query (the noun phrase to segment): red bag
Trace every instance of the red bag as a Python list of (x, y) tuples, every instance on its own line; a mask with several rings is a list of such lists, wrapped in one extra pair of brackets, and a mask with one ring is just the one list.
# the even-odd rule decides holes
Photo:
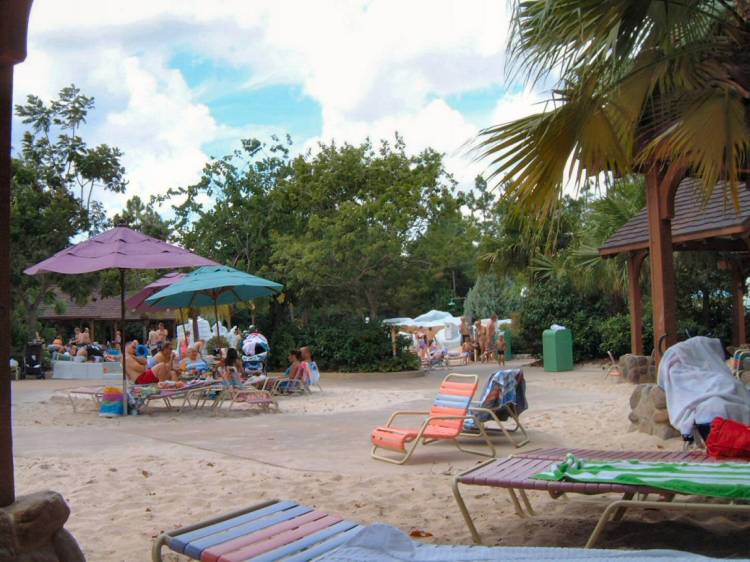
[(750, 459), (750, 427), (733, 420), (729, 420), (718, 417), (713, 420), (711, 426), (711, 430), (706, 444), (708, 455), (713, 458), (725, 458)]

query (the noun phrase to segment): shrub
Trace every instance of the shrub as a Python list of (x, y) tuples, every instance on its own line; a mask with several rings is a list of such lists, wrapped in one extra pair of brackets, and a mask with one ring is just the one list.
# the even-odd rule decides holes
[(303, 327), (289, 323), (281, 325), (268, 337), (271, 348), (271, 364), (273, 368), (284, 367), (288, 352), (302, 346), (310, 346), (321, 370), (364, 372), (412, 370), (419, 367), (418, 359), (408, 351), (408, 338), (399, 338), (397, 345), (397, 355), (393, 358), (390, 330), (376, 322), (367, 323), (354, 319), (329, 318), (319, 319)]
[(600, 355), (605, 355), (610, 350), (616, 358), (623, 354), (630, 353), (630, 314), (617, 314), (600, 321), (598, 329), (601, 340), (599, 346)]
[(228, 348), (229, 344), (228, 340), (222, 336), (214, 336), (206, 342), (205, 351), (208, 353), (213, 353), (213, 350), (219, 348)]

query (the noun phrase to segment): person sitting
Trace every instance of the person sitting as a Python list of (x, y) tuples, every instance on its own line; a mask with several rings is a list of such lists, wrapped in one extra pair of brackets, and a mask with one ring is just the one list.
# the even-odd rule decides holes
[(309, 346), (305, 346), (300, 349), (302, 360), (300, 367), (300, 375), (306, 386), (317, 385), (319, 386), (320, 374), (317, 364), (314, 360), (312, 352)]
[(140, 356), (136, 353), (138, 345), (138, 340), (133, 340), (126, 345), (125, 350), (125, 356), (126, 376), (133, 384), (146, 384), (159, 382), (158, 377), (149, 369), (147, 369), (147, 361), (145, 356)]
[(150, 331), (149, 330), (147, 341), (147, 346), (151, 349), (155, 347), (159, 342), (159, 333), (157, 329), (153, 325)]
[(183, 359), (181, 363), (181, 370), (184, 372), (193, 372), (202, 373), (210, 370), (206, 361), (201, 357), (198, 344), (188, 347), (188, 354), (187, 358)]
[(49, 350), (52, 352), (61, 353), (61, 354), (65, 352), (65, 347), (63, 343), (62, 336), (59, 334), (57, 334), (52, 342), (49, 346)]
[(80, 342), (77, 342), (81, 345), (87, 345), (92, 343), (91, 336), (90, 338), (89, 328), (87, 327), (81, 332), (80, 337)]
[(222, 361), (219, 369), (219, 373), (225, 386), (238, 387), (242, 387), (243, 385), (241, 374), (243, 369), (242, 364), (236, 349), (230, 347), (227, 350), (226, 355)]
[(70, 342), (71, 344), (75, 344), (77, 346), (82, 344), (82, 332), (80, 328), (75, 326), (74, 331), (74, 335), (71, 341)]
[[(288, 354), (288, 359), (289, 365), (282, 375), (271, 380), (276, 383), (276, 389), (280, 392), (289, 392), (300, 389), (300, 383), (291, 381), (301, 381), (302, 377), (301, 367), (302, 361), (302, 355), (300, 351), (295, 349)], [(263, 388), (262, 384), (257, 384), (266, 382), (267, 377), (258, 377), (259, 380), (254, 380), (253, 385)], [(268, 389), (268, 383), (264, 386)]]

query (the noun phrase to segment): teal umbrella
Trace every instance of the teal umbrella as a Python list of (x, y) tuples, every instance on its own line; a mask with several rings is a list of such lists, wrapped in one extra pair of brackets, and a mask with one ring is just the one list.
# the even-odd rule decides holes
[[(225, 305), (248, 301), (261, 297), (271, 296), (280, 292), (284, 288), (281, 284), (243, 272), (228, 266), (206, 266), (198, 269), (146, 299), (146, 304), (158, 308), (181, 308), (214, 306), (215, 312), (218, 305)], [(217, 313), (217, 335), (219, 334)]]

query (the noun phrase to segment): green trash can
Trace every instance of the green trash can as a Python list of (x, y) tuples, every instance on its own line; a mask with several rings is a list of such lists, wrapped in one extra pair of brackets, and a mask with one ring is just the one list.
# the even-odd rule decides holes
[(499, 335), (503, 335), (506, 343), (505, 360), (509, 362), (512, 358), (512, 334), (510, 329), (499, 331)]
[(571, 331), (567, 329), (548, 329), (543, 332), (543, 356), (544, 370), (548, 372), (560, 372), (573, 370), (573, 340)]

